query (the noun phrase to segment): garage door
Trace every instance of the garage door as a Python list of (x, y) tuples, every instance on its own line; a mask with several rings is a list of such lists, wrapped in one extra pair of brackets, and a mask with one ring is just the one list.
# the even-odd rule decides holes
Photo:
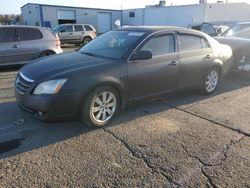
[(98, 13), (98, 32), (100, 33), (104, 33), (112, 29), (111, 24), (111, 13)]
[(73, 10), (58, 10), (57, 13), (58, 20), (58, 24), (71, 23), (76, 23), (76, 12)]

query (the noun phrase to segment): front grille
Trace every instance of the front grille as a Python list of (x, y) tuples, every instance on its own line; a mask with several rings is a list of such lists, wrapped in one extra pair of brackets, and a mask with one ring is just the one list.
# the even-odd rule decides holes
[(18, 72), (17, 78), (16, 76), (15, 87), (17, 92), (23, 95), (30, 87), (31, 85), (34, 81), (28, 78), (20, 72), (19, 74)]

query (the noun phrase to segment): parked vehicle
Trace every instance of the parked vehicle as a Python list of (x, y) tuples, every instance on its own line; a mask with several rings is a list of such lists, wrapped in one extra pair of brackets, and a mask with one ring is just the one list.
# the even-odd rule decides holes
[(97, 37), (95, 28), (91, 25), (87, 24), (61, 24), (63, 25), (59, 25), (53, 29), (52, 28), (52, 33), (59, 36), (60, 40), (62, 44), (70, 44), (81, 45), (85, 45), (95, 38)]
[(45, 28), (38, 27), (18, 26), (0, 26), (0, 66), (12, 65), (17, 64), (23, 64), (27, 63), (31, 60), (49, 55), (62, 53), (62, 50), (60, 46), (60, 40), (51, 34), (51, 32)]
[(250, 22), (241, 22), (243, 23), (238, 23), (234, 25), (231, 27), (221, 35), (219, 37), (215, 37), (216, 40), (224, 44), (230, 45), (233, 51), (233, 54), (231, 71), (236, 71), (234, 70), (248, 72), (250, 71)]
[(114, 31), (110, 31), (100, 36), (83, 47), (79, 50), (74, 52), (51, 57), (39, 60), (23, 67), (17, 75), (16, 84), (16, 98), (20, 108), (37, 118), (46, 121), (77, 117), (79, 114), (83, 121), (101, 128), (111, 122), (117, 114), (120, 109), (134, 102), (153, 98), (161, 96), (167, 93), (186, 88), (198, 87), (203, 93), (210, 94), (216, 89), (218, 84), (226, 69), (226, 63), (232, 54), (231, 48), (218, 42), (204, 33), (183, 28), (169, 27), (129, 27)]
[(221, 34), (227, 30), (230, 27), (224, 24), (218, 24), (214, 25), (210, 23), (203, 22), (199, 24), (190, 25), (189, 28), (196, 30), (201, 31), (213, 37), (216, 36), (220, 35)]

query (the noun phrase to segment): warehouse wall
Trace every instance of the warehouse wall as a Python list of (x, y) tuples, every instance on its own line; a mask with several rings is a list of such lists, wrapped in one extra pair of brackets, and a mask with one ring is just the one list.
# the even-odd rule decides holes
[(196, 5), (176, 6), (167, 7), (149, 8), (145, 8), (144, 24), (147, 25), (166, 25), (179, 26), (186, 27), (190, 24), (197, 22), (197, 23), (201, 23), (203, 20), (204, 14), (204, 10), (205, 6), (201, 4)]
[(33, 26), (37, 26), (41, 24), (40, 21), (40, 6), (38, 5), (30, 4), (26, 6), (21, 8), (23, 19), (24, 24), (27, 25)]
[[(246, 21), (250, 21), (250, 5), (246, 3), (218, 3), (214, 4), (207, 4), (205, 14), (204, 21), (209, 22), (229, 22)], [(223, 13), (220, 12), (223, 11)]]
[[(122, 14), (123, 20), (123, 25), (139, 26), (144, 25), (144, 15), (145, 9), (130, 9), (128, 10), (124, 10)], [(134, 12), (135, 13), (135, 17), (130, 17), (129, 14), (130, 12)]]

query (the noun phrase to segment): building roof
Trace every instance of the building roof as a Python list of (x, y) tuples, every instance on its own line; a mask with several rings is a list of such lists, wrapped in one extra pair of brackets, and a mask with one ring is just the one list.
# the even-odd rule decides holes
[(29, 5), (33, 5), (44, 6), (54, 7), (67, 8), (82, 9), (96, 10), (109, 11), (122, 11), (120, 10), (112, 9), (108, 9), (94, 8), (80, 7), (68, 6), (56, 5), (42, 4), (32, 3), (28, 3), (24, 5), (20, 8), (23, 8)]

